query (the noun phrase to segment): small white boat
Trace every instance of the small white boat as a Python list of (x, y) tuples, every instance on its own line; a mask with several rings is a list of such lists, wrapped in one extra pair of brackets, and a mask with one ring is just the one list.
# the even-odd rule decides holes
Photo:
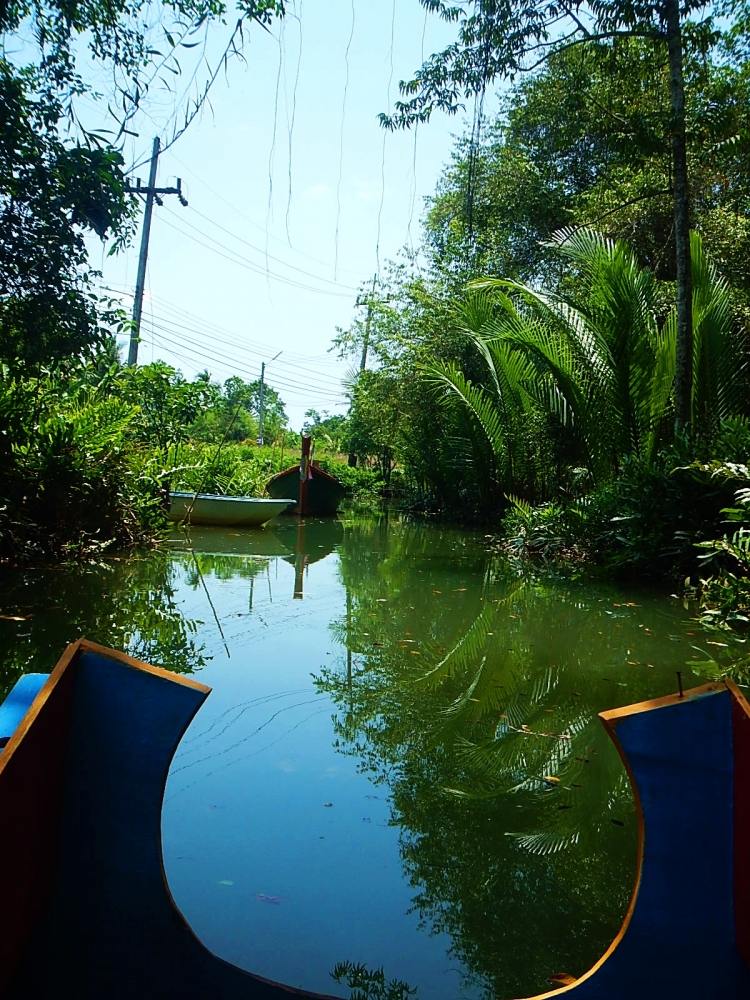
[(225, 525), (255, 527), (261, 526), (295, 503), (294, 499), (275, 499), (214, 495), (201, 493), (171, 492), (170, 497), (169, 519), (176, 522), (198, 525)]

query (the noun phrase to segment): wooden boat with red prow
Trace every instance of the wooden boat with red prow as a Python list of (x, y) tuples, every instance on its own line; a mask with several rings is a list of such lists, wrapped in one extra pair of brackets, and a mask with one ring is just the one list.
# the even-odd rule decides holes
[(271, 498), (296, 497), (298, 502), (287, 507), (284, 513), (302, 516), (330, 516), (335, 515), (345, 495), (346, 490), (342, 482), (319, 467), (312, 459), (312, 442), (309, 436), (303, 434), (300, 464), (286, 468), (269, 479), (265, 486), (268, 494)]

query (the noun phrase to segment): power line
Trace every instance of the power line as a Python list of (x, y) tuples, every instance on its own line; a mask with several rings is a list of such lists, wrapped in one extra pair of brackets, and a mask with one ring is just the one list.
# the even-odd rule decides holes
[[(155, 327), (179, 337), (185, 342), (203, 350), (207, 349), (205, 344), (186, 336), (179, 330), (172, 329), (173, 325), (180, 327), (182, 324), (171, 324), (157, 316), (152, 315), (152, 322)], [(301, 381), (294, 377), (295, 373), (284, 378), (288, 383), (303, 388), (308, 387), (330, 393), (333, 386), (322, 383), (317, 383), (309, 379)], [(229, 360), (235, 360), (222, 350), (210, 347), (214, 353)], [(341, 380), (331, 380), (334, 385), (341, 386)], [(201, 332), (193, 330), (192, 332)]]
[[(262, 358), (267, 357), (271, 349), (269, 345), (255, 344), (258, 349), (254, 349), (250, 346), (255, 342), (244, 340), (228, 339), (215, 335), (214, 330), (231, 335), (235, 332), (211, 323), (198, 316), (171, 304), (158, 297), (152, 297), (151, 301), (171, 306), (170, 310), (194, 320), (201, 326), (187, 324), (171, 317), (154, 316), (163, 322), (187, 331), (202, 335), (207, 333), (211, 335), (212, 339), (234, 349), (239, 349)], [(285, 360), (284, 364), (300, 371), (308, 377), (312, 375), (314, 379), (327, 381), (339, 384), (340, 380), (338, 376), (315, 368), (292, 361)], [(107, 291), (132, 297), (132, 292), (111, 288), (107, 286), (99, 286)], [(292, 358), (297, 356), (291, 353)]]
[[(193, 170), (190, 166), (170, 151), (170, 155), (180, 164), (214, 196), (232, 210), (233, 214), (246, 220), (251, 227), (268, 236), (269, 240), (287, 246), (286, 241), (270, 234), (266, 227), (254, 220), (244, 211), (218, 191)], [(329, 267), (331, 262), (325, 261), (290, 246), (292, 252), (323, 267)], [(339, 268), (353, 275), (358, 273), (350, 269)]]
[[(168, 343), (176, 346), (195, 356), (202, 362), (213, 361), (223, 365), (228, 365), (239, 371), (257, 377), (257, 371), (242, 364), (220, 351), (207, 351), (204, 345), (197, 343), (154, 321), (154, 336)], [(345, 398), (345, 393), (335, 393), (328, 387), (316, 387), (287, 378), (274, 376), (274, 381), (289, 391), (301, 395), (317, 395), (332, 399)], [(169, 336), (170, 332), (181, 339), (176, 340)]]
[[(191, 356), (187, 356), (174, 348), (173, 343), (161, 334), (155, 333), (152, 340), (142, 340), (144, 344), (165, 352), (171, 357), (177, 358), (192, 367), (196, 367), (198, 362), (205, 367), (211, 366), (227, 373), (241, 376), (245, 378), (249, 375), (255, 376), (257, 373), (218, 359), (203, 356), (188, 347), (182, 348)], [(281, 386), (281, 392), (286, 396), (300, 397), (303, 401), (311, 399), (332, 405), (346, 405), (348, 401), (348, 396), (327, 396), (322, 394)]]
[[(292, 196), (292, 188), (293, 138), (297, 104), (297, 94), (300, 77), (302, 58), (302, 14), (303, 0), (299, 0), (299, 9), (296, 15), (299, 32), (297, 61), (292, 93), (291, 108), (291, 114), (287, 100), (286, 81), (285, 77), (285, 104), (287, 108), (288, 142), (287, 172), (288, 178), (287, 204), (285, 215), (285, 227), (288, 245), (292, 247), (289, 226), (289, 218), (291, 210)], [(266, 238), (270, 240), (270, 235), (267, 231)]]
[[(335, 280), (329, 279), (291, 264), (271, 254), (244, 238), (238, 235), (195, 208), (191, 206), (191, 211), (202, 219), (214, 226), (240, 243), (262, 254), (270, 260), (313, 279), (343, 289), (357, 293), (358, 287), (344, 284)], [(174, 211), (168, 210), (175, 218), (181, 218)]]
[(350, 71), (349, 57), (355, 31), (356, 13), (355, 0), (351, 0), (351, 26), (344, 54), (345, 76), (342, 99), (340, 126), (338, 176), (336, 190), (336, 216), (334, 240), (334, 280), (337, 276), (339, 244), (339, 237), (341, 210), (341, 190), (343, 174), (345, 117)]
[(351, 299), (351, 293), (345, 292), (339, 292), (313, 287), (264, 269), (248, 259), (243, 257), (188, 222), (183, 223), (217, 246), (210, 246), (188, 232), (164, 219), (164, 223), (184, 237), (238, 266), (264, 277), (270, 278), (288, 286), (308, 291), (315, 294), (346, 298)]

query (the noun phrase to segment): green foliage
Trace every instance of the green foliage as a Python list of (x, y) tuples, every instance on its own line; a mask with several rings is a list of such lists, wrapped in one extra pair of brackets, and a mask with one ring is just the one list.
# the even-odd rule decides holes
[(138, 402), (137, 417), (133, 429), (138, 440), (152, 448), (166, 450), (169, 446), (188, 439), (190, 425), (217, 399), (214, 387), (200, 379), (193, 382), (187, 381), (180, 372), (162, 362), (156, 362), (149, 365), (121, 368), (114, 374), (117, 382), (115, 389)]
[[(0, 59), (0, 245), (0, 361), (27, 374), (48, 365), (91, 354), (123, 319), (118, 311), (99, 301), (84, 239), (87, 231), (112, 240), (113, 251), (128, 241), (139, 201), (126, 191), (121, 149), (126, 135), (136, 133), (127, 127), (153, 87), (172, 88), (165, 78), (181, 73), (178, 51), (183, 59), (200, 44), (204, 54), (210, 24), (223, 25), (227, 7), (221, 0), (169, 0), (156, 4), (119, 0), (72, 3), (42, 0), (9, 0), (0, 6), (3, 55)], [(256, 21), (266, 26), (285, 11), (281, 0), (247, 0), (241, 3), (224, 55), (237, 54), (244, 21)], [(107, 126), (98, 131), (86, 130), (79, 102), (98, 105)], [(210, 73), (207, 85), (198, 93), (185, 117), (183, 132), (202, 104), (217, 73)], [(196, 54), (195, 72), (180, 101), (185, 101), (205, 56)], [(91, 61), (100, 68), (95, 84), (90, 81)], [(112, 80), (110, 93), (102, 82), (108, 77)]]
[(502, 531), (505, 541), (505, 550), (513, 557), (553, 562), (561, 560), (574, 561), (582, 557), (580, 548), (582, 512), (579, 506), (570, 503), (550, 502), (534, 506), (514, 496), (509, 496), (510, 505), (503, 518)]
[(170, 470), (171, 488), (175, 490), (192, 491), (238, 496), (262, 496), (265, 492), (265, 485), (270, 476), (281, 470), (270, 449), (260, 456), (258, 448), (250, 445), (236, 444), (220, 447), (193, 441), (180, 446), (178, 456), (179, 462)]
[[(735, 628), (746, 630), (750, 624), (750, 485), (737, 491), (734, 505), (723, 510), (727, 522), (733, 526), (741, 524), (732, 534), (725, 533), (722, 537), (699, 543), (698, 547), (704, 550), (700, 560), (702, 570), (712, 570), (710, 575), (700, 580), (699, 589), (701, 616), (704, 623), (726, 628)], [(750, 472), (747, 467), (725, 466), (729, 479), (735, 479), (740, 475), (750, 484)]]
[(395, 447), (399, 432), (401, 414), (395, 375), (386, 369), (373, 371), (361, 371), (352, 388), (352, 404), (348, 435), (349, 449), (362, 460), (372, 456), (375, 460), (384, 484), (388, 486), (395, 459)]
[(302, 427), (303, 432), (312, 436), (316, 443), (327, 447), (336, 452), (348, 451), (350, 434), (350, 418), (341, 414), (330, 414), (326, 411), (319, 412), (313, 408), (305, 412), (305, 422)]
[(88, 229), (102, 236), (126, 228), (132, 209), (124, 188), (123, 159), (118, 151), (62, 142), (59, 126), (65, 110), (56, 97), (42, 91), (43, 80), (37, 70), (16, 68), (3, 57), (0, 61), (0, 195), (0, 228), (4, 234), (0, 246), (0, 362), (15, 368), (33, 369), (89, 351), (102, 341), (104, 334), (122, 322), (115, 310), (102, 305), (93, 290), (83, 236)]
[[(528, 497), (543, 495), (550, 489), (550, 465), (566, 458), (586, 467), (593, 481), (604, 483), (631, 457), (651, 463), (660, 444), (668, 443), (672, 435), (671, 396), (675, 371), (675, 312), (671, 310), (661, 330), (655, 320), (660, 291), (654, 275), (640, 267), (629, 247), (583, 229), (558, 233), (550, 245), (576, 274), (575, 295), (541, 290), (511, 280), (489, 279), (474, 282), (456, 314), (456, 321), (480, 363), (472, 380), (454, 360), (421, 365), (424, 377), (441, 391), (440, 398), (449, 405), (456, 402), (469, 416), (485, 446), (484, 469), (494, 472), (494, 499), (508, 491)], [(710, 449), (725, 421), (745, 406), (745, 346), (733, 327), (727, 287), (705, 257), (699, 236), (693, 235), (694, 341), (693, 410), (702, 445)], [(556, 427), (566, 441), (566, 453), (551, 456), (538, 448), (539, 427)]]
[(94, 554), (110, 546), (132, 545), (147, 538), (163, 520), (159, 478), (139, 464), (139, 454), (134, 450), (130, 429), (139, 415), (136, 407), (125, 399), (103, 392), (100, 385), (47, 376), (31, 380), (8, 380), (0, 384), (0, 559), (33, 560)]
[(404, 1000), (417, 995), (417, 990), (405, 982), (395, 979), (387, 981), (383, 969), (370, 969), (364, 964), (346, 961), (336, 964), (331, 973), (332, 978), (338, 983), (344, 984), (352, 991), (349, 1000)]

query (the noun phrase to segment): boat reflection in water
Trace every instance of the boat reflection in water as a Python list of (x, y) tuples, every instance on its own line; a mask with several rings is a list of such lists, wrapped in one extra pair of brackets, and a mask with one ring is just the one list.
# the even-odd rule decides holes
[(221, 579), (248, 578), (250, 585), (249, 604), (252, 611), (255, 579), (264, 572), (267, 576), (272, 563), (280, 558), (294, 567), (293, 597), (301, 600), (304, 596), (305, 576), (309, 567), (331, 555), (344, 541), (344, 525), (336, 518), (305, 518), (292, 523), (272, 525), (262, 532), (212, 527), (191, 527), (173, 535), (169, 542), (176, 552), (184, 552), (193, 565), (198, 580), (210, 574)]

